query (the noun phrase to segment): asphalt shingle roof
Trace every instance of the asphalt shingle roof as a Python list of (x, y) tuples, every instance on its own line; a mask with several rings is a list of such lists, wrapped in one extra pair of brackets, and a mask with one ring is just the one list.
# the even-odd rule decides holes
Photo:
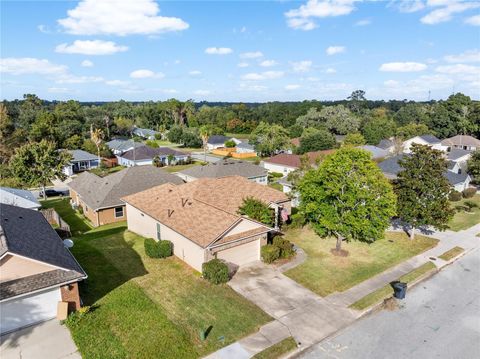
[(196, 178), (217, 178), (236, 175), (248, 178), (266, 176), (268, 172), (267, 170), (250, 162), (233, 160), (220, 160), (220, 161), (202, 166), (197, 166), (186, 169), (179, 173)]
[(235, 146), (238, 148), (242, 148), (247, 149), (254, 150), (254, 146), (247, 142), (241, 142)]
[(447, 158), (450, 160), (454, 161), (464, 156), (471, 154), (471, 151), (466, 150), (462, 149), (453, 148), (449, 153), (448, 151)]
[(430, 135), (426, 134), (428, 135), (424, 135), (418, 136), (418, 137), (431, 144), (439, 143), (442, 141), (436, 137), (432, 135)]
[(88, 161), (97, 160), (98, 158), (99, 157), (95, 155), (87, 152), (83, 150), (78, 149), (76, 150), (70, 150), (68, 151), (72, 156), (73, 157), (71, 161), (72, 162), (84, 161)]
[(138, 136), (145, 137), (153, 136), (159, 132), (150, 129), (140, 128), (134, 128), (133, 133)]
[(442, 141), (442, 145), (449, 146), (455, 145), (456, 146), (469, 146), (480, 147), (480, 140), (468, 135), (456, 135), (456, 136), (449, 138), (445, 139)]
[(143, 146), (138, 148), (129, 150), (118, 157), (120, 157), (125, 159), (138, 161), (139, 160), (148, 160), (152, 159), (157, 156), (162, 157), (172, 155), (176, 157), (185, 157), (189, 155), (183, 152), (172, 149), (168, 147), (164, 147), (154, 148), (147, 146)]
[(394, 144), (392, 140), (386, 139), (382, 139), (377, 146), (378, 147), (382, 149), (386, 150), (393, 146)]
[(210, 136), (207, 142), (210, 144), (223, 144), (227, 141), (231, 139), (231, 137), (229, 137), (221, 135), (214, 135)]
[(0, 203), (15, 205), (26, 208), (38, 208), (42, 206), (31, 192), (27, 190), (11, 188), (7, 187), (0, 187)]
[(102, 178), (89, 172), (84, 172), (67, 185), (77, 193), (86, 204), (93, 209), (106, 208), (123, 205), (123, 203), (119, 198), (138, 192), (143, 191), (152, 187), (167, 183), (179, 184), (184, 182), (179, 177), (171, 174), (160, 168), (146, 165), (147, 166), (133, 166)]
[(105, 144), (113, 151), (124, 152), (129, 150), (133, 148), (133, 147), (137, 148), (145, 146), (145, 144), (137, 142), (132, 141), (134, 140), (128, 139), (114, 139), (110, 141)]
[(373, 159), (377, 159), (385, 157), (390, 153), (388, 151), (379, 147), (371, 145), (364, 145), (362, 146), (358, 146), (358, 148), (362, 149), (371, 153)]

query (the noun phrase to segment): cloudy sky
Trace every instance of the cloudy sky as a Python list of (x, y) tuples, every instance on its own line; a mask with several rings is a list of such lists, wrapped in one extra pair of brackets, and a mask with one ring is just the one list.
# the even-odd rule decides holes
[(1, 1), (1, 99), (21, 98), (24, 93), (35, 93), (45, 99), (75, 99), (83, 101), (136, 100), (161, 100), (171, 98), (217, 101), (255, 101), (316, 99), (325, 100), (346, 98), (354, 89), (364, 89), (370, 99), (406, 99), (422, 100), (447, 98), (453, 91), (465, 93), (476, 99), (480, 99), (480, 2), (452, 0), (366, 1), (357, 0), (247, 1), (180, 1), (158, 2), (150, 0), (12, 1)]

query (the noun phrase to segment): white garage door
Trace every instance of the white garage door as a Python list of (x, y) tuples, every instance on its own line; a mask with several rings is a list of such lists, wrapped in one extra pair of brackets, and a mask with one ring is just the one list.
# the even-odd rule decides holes
[(239, 266), (255, 261), (260, 259), (260, 239), (224, 250), (217, 253), (217, 258), (222, 259), (228, 262), (233, 263)]
[(60, 288), (54, 288), (46, 291), (0, 303), (0, 332), (2, 334), (36, 323), (55, 318), (57, 313), (57, 304), (61, 299)]

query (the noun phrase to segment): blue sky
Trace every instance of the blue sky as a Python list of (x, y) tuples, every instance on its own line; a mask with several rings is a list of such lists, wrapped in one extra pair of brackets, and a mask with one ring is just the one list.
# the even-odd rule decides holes
[(434, 99), (446, 98), (454, 91), (460, 91), (476, 99), (480, 98), (480, 2), (453, 0), (369, 1), (342, 0), (278, 1), (183, 1), (157, 2), (150, 0), (8, 1), (1, 0), (1, 99), (21, 98), (24, 93), (35, 93), (45, 99), (75, 99), (83, 101), (136, 100), (161, 100), (172, 98), (217, 101), (328, 100), (346, 98), (354, 89), (364, 89), (370, 99), (402, 99), (427, 100), (429, 96)]

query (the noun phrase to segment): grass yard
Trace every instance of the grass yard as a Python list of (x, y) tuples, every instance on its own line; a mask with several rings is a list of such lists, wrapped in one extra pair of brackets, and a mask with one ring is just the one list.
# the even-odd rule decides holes
[(100, 177), (104, 177), (110, 174), (115, 173), (122, 170), (126, 168), (125, 166), (113, 166), (115, 167), (105, 168), (98, 167), (90, 170), (90, 172)]
[(54, 208), (63, 220), (69, 224), (71, 229), (72, 235), (79, 235), (83, 233), (92, 229), (92, 226), (77, 212), (73, 210), (70, 204), (70, 198), (63, 198), (58, 198), (46, 200), (40, 202), (43, 208)]
[(458, 246), (455, 246), (455, 247), (449, 250), (437, 257), (443, 260), (448, 261), (459, 255), (464, 252), (464, 249)]
[(163, 167), (164, 170), (170, 173), (177, 172), (187, 169), (192, 167), (202, 165), (198, 162), (196, 162), (194, 163), (182, 165), (175, 165)]
[(256, 359), (275, 359), (297, 348), (296, 342), (293, 337), (289, 337), (270, 347), (257, 354), (252, 358)]
[[(124, 223), (99, 227), (75, 239), (74, 254), (90, 277), (80, 288), (85, 304), (94, 308), (75, 324), (70, 325), (72, 336), (83, 357), (148, 358), (195, 358), (203, 356), (258, 330), (260, 326), (272, 320), (267, 314), (225, 285), (215, 286), (200, 278), (200, 274), (175, 257), (162, 260), (145, 257), (143, 238), (125, 230)], [(206, 330), (212, 327), (205, 341), (200, 341), (199, 330)]]
[[(350, 308), (359, 310), (363, 310), (373, 305), (381, 302), (385, 299), (393, 295), (393, 290), (392, 285), (388, 284), (383, 287), (367, 295), (351, 305)], [(436, 270), (436, 266), (431, 262), (428, 262), (423, 265), (415, 269), (403, 276), (397, 279), (402, 282), (411, 283), (421, 277), (427, 274)]]
[(451, 206), (455, 209), (455, 206), (463, 205), (467, 201), (471, 201), (477, 204), (478, 208), (472, 209), (472, 212), (467, 212), (463, 211), (461, 212), (457, 212), (454, 216), (454, 218), (450, 221), (449, 225), (451, 230), (456, 231), (464, 230), (469, 228), (476, 224), (480, 223), (480, 194), (476, 194), (474, 197), (467, 199), (463, 199), (459, 201), (455, 202), (451, 202)]
[(347, 257), (334, 256), (330, 251), (335, 245), (335, 238), (321, 238), (308, 227), (300, 229), (292, 229), (287, 231), (285, 238), (302, 248), (308, 254), (305, 262), (285, 273), (289, 277), (323, 297), (336, 292), (341, 292), (402, 262), (437, 245), (438, 240), (426, 236), (416, 235), (415, 240), (411, 242), (406, 234), (398, 232), (387, 232), (386, 237), (371, 244), (355, 241), (348, 243), (343, 243), (342, 248), (350, 252)]
[(277, 190), (282, 191), (283, 191), (283, 187), (280, 183), (276, 182), (272, 182), (274, 183), (269, 183), (268, 186)]

